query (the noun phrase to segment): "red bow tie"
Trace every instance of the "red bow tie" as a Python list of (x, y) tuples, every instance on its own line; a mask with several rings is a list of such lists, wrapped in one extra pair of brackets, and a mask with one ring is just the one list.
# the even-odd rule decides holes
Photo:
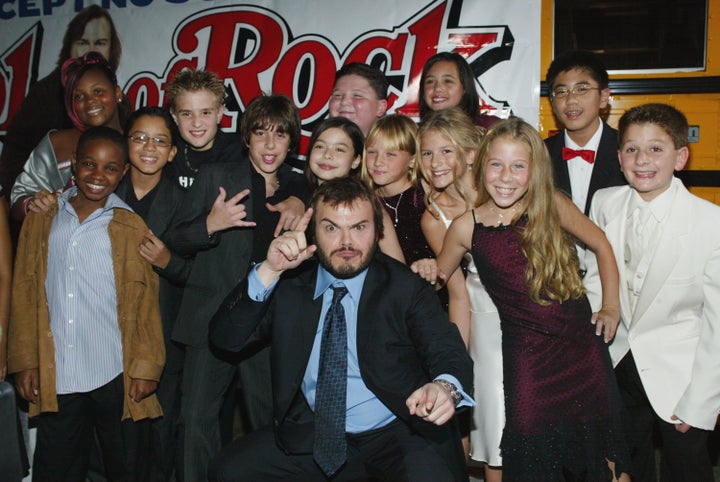
[(594, 159), (595, 153), (593, 150), (584, 150), (586, 149), (576, 150), (569, 148), (563, 147), (562, 152), (562, 158), (567, 161), (576, 157), (580, 157), (587, 162), (591, 164), (594, 163)]

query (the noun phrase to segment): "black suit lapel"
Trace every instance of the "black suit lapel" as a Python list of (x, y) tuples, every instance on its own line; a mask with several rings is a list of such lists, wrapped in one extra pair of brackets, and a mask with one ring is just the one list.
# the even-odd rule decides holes
[(567, 166), (567, 162), (562, 159), (562, 149), (564, 146), (564, 134), (562, 132), (546, 140), (546, 144), (548, 148), (553, 165), (555, 187), (571, 197), (571, 186), (569, 176), (569, 172)]
[(588, 215), (593, 195), (599, 189), (615, 185), (618, 183), (613, 181), (616, 176), (614, 173), (619, 170), (617, 132), (606, 124), (603, 124), (603, 132), (598, 147), (595, 158), (595, 165), (593, 169), (589, 185), (587, 199), (585, 209), (585, 214)]

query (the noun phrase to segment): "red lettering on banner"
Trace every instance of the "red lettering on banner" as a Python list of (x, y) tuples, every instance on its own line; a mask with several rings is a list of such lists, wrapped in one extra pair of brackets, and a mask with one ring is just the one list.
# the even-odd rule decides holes
[(31, 83), (35, 80), (39, 51), (38, 47), (41, 42), (43, 30), (40, 23), (36, 23), (33, 27), (26, 32), (6, 51), (0, 55), (0, 61), (2, 65), (0, 69), (0, 98), (3, 102), (7, 99), (7, 105), (0, 105), (0, 115), (6, 114), (0, 118), (0, 132), (5, 133), (10, 120), (20, 106)]
[(333, 87), (337, 61), (336, 57), (324, 43), (314, 39), (299, 42), (287, 49), (278, 63), (273, 76), (272, 91), (276, 93), (286, 93), (299, 107), (301, 119), (306, 120), (315, 118), (324, 112)]
[[(177, 72), (185, 68), (202, 68), (216, 72), (224, 80), (229, 96), (227, 100), (228, 114), (222, 119), (222, 127), (228, 130), (237, 130), (237, 111), (243, 111), (248, 103), (265, 90), (290, 96), (299, 108), (306, 131), (311, 129), (317, 120), (325, 116), (336, 70), (343, 64), (356, 61), (370, 64), (384, 71), (390, 84), (388, 103), (391, 111), (412, 116), (418, 116), (418, 83), (424, 64), (438, 49), (450, 47), (472, 62), (482, 58), (489, 49), (504, 48), (503, 56), (493, 56), (489, 61), (477, 63), (476, 75), (508, 57), (513, 42), (499, 42), (503, 32), (512, 38), (507, 27), (463, 27), (456, 25), (463, 0), (433, 0), (392, 31), (370, 30), (360, 36), (342, 52), (331, 41), (321, 36), (309, 35), (293, 38), (284, 20), (273, 11), (260, 7), (242, 5), (212, 8), (198, 12), (180, 23), (173, 34), (172, 47), (175, 53), (162, 73), (141, 72), (134, 75), (124, 89), (136, 107), (143, 105), (159, 105), (164, 102), (164, 90)], [(4, 64), (12, 66), (13, 76), (0, 71), (0, 102), (10, 98), (7, 106), (0, 105), (0, 112), (8, 112), (2, 130), (24, 98), (31, 64), (30, 37), (24, 38), (1, 57)], [(395, 105), (404, 91), (403, 105)]]

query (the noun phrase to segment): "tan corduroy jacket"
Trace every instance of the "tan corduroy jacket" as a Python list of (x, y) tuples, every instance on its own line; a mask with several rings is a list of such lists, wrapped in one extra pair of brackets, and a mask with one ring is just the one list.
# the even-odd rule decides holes
[[(123, 417), (138, 420), (162, 416), (160, 404), (154, 394), (137, 403), (130, 400), (128, 393), (131, 379), (159, 380), (164, 364), (165, 353), (158, 302), (158, 279), (151, 267), (136, 251), (147, 228), (140, 217), (128, 210), (116, 208), (108, 227), (111, 242), (117, 298), (118, 321), (121, 335), (123, 358), (125, 393)], [(24, 221), (18, 245), (13, 280), (11, 319), (8, 337), (8, 371), (14, 373), (35, 368), (39, 369), (39, 400), (37, 405), (30, 404), (30, 415), (34, 416), (42, 412), (56, 412), (58, 408), (56, 392), (56, 376), (54, 342), (50, 326), (47, 296), (44, 286), (47, 274), (48, 244), (52, 222), (57, 212), (57, 205), (47, 212), (30, 213)]]

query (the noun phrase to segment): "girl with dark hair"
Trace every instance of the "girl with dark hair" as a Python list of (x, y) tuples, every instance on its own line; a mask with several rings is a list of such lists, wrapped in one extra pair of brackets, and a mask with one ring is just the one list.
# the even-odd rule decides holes
[(475, 75), (465, 58), (454, 52), (441, 52), (432, 56), (424, 66), (419, 85), (419, 95), (420, 115), (422, 120), (430, 112), (457, 107), (461, 109), (473, 119), (477, 125), (488, 128), (500, 119), (497, 117), (480, 112), (480, 99), (475, 87)]
[[(320, 184), (328, 180), (343, 177), (359, 177), (364, 145), (364, 137), (360, 127), (350, 120), (344, 117), (333, 117), (324, 120), (316, 127), (311, 136), (307, 152), (307, 160), (305, 168), (305, 175), (312, 193)], [(380, 251), (402, 262), (406, 261), (389, 215), (383, 209), (383, 234), (379, 241)]]
[[(68, 25), (63, 41), (56, 68), (48, 75), (30, 86), (29, 92), (10, 122), (0, 158), (0, 184), (8, 194), (30, 153), (50, 130), (71, 128), (72, 124), (63, 104), (64, 88), (61, 81), (61, 67), (68, 59), (81, 57), (86, 53), (93, 50), (101, 54), (109, 63), (112, 70), (116, 71), (120, 61), (122, 48), (115, 26), (108, 12), (97, 5), (91, 5), (78, 12)], [(129, 111), (132, 107), (127, 99), (123, 97), (123, 108)]]
[(22, 221), (29, 210), (46, 210), (49, 205), (54, 204), (56, 193), (66, 186), (71, 177), (70, 158), (75, 149), (80, 134), (89, 127), (98, 126), (107, 126), (121, 132), (121, 121), (118, 107), (122, 100), (122, 94), (111, 66), (100, 53), (92, 51), (87, 53), (81, 58), (67, 60), (62, 67), (62, 77), (65, 88), (65, 107), (74, 127), (57, 131), (51, 129), (30, 154), (22, 172), (18, 177), (11, 192), (12, 214), (17, 221)]

